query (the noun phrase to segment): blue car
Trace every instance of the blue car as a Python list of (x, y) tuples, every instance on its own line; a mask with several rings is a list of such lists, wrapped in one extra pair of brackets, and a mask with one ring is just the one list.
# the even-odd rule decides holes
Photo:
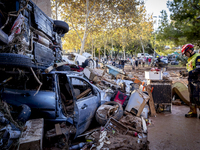
[(40, 79), (42, 83), (41, 89), (39, 85), (34, 76), (30, 74), (26, 74), (22, 77), (20, 77), (20, 74), (11, 74), (5, 71), (1, 71), (1, 81), (11, 76), (12, 80), (8, 81), (1, 93), (2, 97), (2, 100), (13, 106), (19, 106), (23, 104), (29, 106), (31, 110), (31, 118), (44, 118), (46, 122), (55, 123), (68, 122), (66, 123), (73, 124), (76, 128), (76, 136), (84, 132), (89, 126), (95, 114), (96, 110), (100, 105), (101, 101), (101, 97), (100, 90), (95, 86), (78, 73), (71, 72), (67, 71), (54, 71), (48, 74), (41, 74)]

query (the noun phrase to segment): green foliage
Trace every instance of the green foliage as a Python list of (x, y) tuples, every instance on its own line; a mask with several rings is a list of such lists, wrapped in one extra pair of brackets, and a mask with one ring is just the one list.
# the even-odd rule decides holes
[(195, 45), (200, 46), (199, 44), (200, 34), (200, 21), (196, 19), (200, 14), (200, 5), (199, 0), (174, 0), (172, 1), (168, 1), (167, 5), (172, 14), (171, 15), (170, 17), (172, 21), (170, 25), (165, 28), (166, 31), (164, 32), (166, 37), (170, 37), (176, 44), (186, 44), (179, 38), (186, 38), (187, 42), (187, 43), (191, 43)]
[(84, 42), (84, 51), (92, 53), (92, 49), (94, 50), (93, 54), (97, 57), (105, 53), (107, 56), (113, 54), (116, 56), (121, 53), (125, 50), (127, 54), (134, 55), (139, 52), (142, 52), (141, 39), (144, 46), (145, 52), (153, 52), (153, 48), (151, 42), (151, 37), (153, 29), (153, 21), (152, 16), (147, 16), (145, 8), (142, 2), (138, 0), (98, 0), (52, 0), (53, 16), (55, 16), (56, 11), (56, 5), (57, 3), (57, 8), (60, 18), (68, 23), (70, 27), (70, 31), (66, 34), (63, 40), (63, 48), (67, 51), (74, 51), (72, 50), (81, 51), (82, 49), (82, 45)]

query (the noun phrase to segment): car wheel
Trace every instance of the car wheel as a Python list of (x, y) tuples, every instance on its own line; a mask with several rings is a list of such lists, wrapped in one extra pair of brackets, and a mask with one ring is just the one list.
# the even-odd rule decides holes
[(59, 71), (71, 71), (70, 67), (66, 65), (62, 65), (64, 66), (57, 67), (56, 70)]
[[(100, 125), (105, 125), (109, 119), (111, 117), (117, 120), (121, 119), (121, 118), (123, 115), (123, 110), (122, 105), (114, 101), (110, 101), (108, 102), (107, 102), (103, 104), (97, 109), (95, 117), (97, 121)], [(104, 116), (102, 116), (98, 110), (103, 109), (105, 105), (118, 106), (117, 111), (118, 112), (116, 112), (112, 115), (110, 117), (106, 117), (108, 116), (107, 114)]]
[(90, 59), (88, 63), (88, 67), (94, 69), (94, 63), (92, 59)]
[(19, 112), (20, 112), (17, 118), (17, 120), (22, 122), (25, 123), (29, 118), (31, 114), (31, 110), (30, 107), (24, 104), (20, 106), (19, 107)]
[(54, 20), (55, 28), (56, 31), (60, 29), (63, 29), (63, 32), (60, 34), (64, 34), (68, 32), (69, 30), (69, 26), (66, 22), (58, 20)]
[(82, 66), (84, 69), (87, 65), (88, 67), (93, 69), (94, 67), (94, 63), (92, 59), (86, 59)]
[(33, 67), (33, 64), (31, 58), (27, 56), (19, 54), (5, 53), (0, 53), (0, 65), (11, 66), (26, 67)]

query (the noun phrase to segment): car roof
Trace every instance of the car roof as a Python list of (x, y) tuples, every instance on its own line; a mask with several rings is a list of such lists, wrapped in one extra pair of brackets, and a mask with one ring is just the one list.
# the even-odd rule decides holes
[[(46, 74), (64, 74), (71, 76), (83, 76), (83, 73), (82, 72), (70, 71), (52, 71)], [(45, 74), (47, 73), (43, 73)]]

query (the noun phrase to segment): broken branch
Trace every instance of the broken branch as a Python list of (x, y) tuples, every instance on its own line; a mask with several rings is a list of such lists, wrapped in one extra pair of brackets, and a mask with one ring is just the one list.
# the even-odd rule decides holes
[(39, 91), (42, 85), (42, 81), (41, 83), (38, 78), (32, 68), (31, 66), (30, 68), (35, 78), (40, 85), (37, 90), (35, 94), (34, 93), (34, 97)]

